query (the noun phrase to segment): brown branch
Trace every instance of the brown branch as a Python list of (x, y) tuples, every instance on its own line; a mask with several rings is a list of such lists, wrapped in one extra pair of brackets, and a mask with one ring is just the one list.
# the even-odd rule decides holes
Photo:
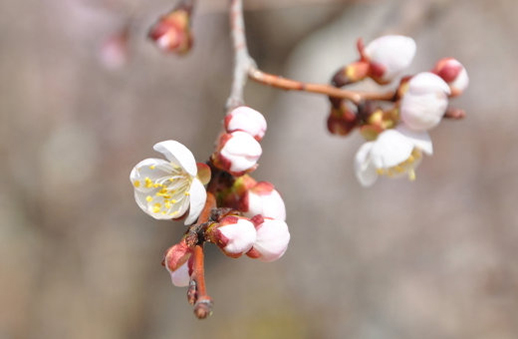
[(209, 316), (212, 312), (212, 307), (213, 303), (211, 297), (207, 294), (205, 281), (204, 270), (204, 259), (203, 244), (199, 244), (194, 247), (193, 262), (193, 273), (191, 278), (194, 283), (196, 287), (196, 301), (194, 307), (194, 313), (198, 319), (204, 319)]
[(355, 91), (340, 89), (330, 85), (325, 84), (309, 83), (302, 82), (281, 77), (272, 74), (266, 73), (252, 66), (249, 71), (249, 78), (259, 83), (286, 90), (294, 90), (327, 95), (327, 96), (336, 98), (347, 99), (357, 104), (366, 100), (392, 100), (394, 96), (394, 92), (378, 93), (374, 93)]

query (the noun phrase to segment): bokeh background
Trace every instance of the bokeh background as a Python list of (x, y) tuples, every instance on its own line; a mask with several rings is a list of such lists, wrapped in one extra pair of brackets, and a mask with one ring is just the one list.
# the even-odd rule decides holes
[[(145, 38), (148, 27), (173, 5), (171, 1), (75, 0), (0, 1), (0, 339), (31, 338), (355, 338), (378, 339), (425, 338), (518, 339), (518, 132), (518, 44), (518, 2), (511, 0), (404, 0), (400, 1), (248, 0), (246, 16), (250, 50), (263, 70), (307, 81), (326, 82), (337, 68), (356, 58), (354, 42), (360, 36), (368, 40), (389, 32), (411, 35), (418, 43), (418, 52), (410, 72), (428, 70), (440, 57), (453, 56), (465, 63), (471, 79), (470, 89), (452, 104), (467, 109), (468, 117), (462, 122), (446, 121), (431, 132), (436, 153), (421, 164), (416, 182), (385, 179), (365, 190), (355, 180), (352, 162), (362, 139), (356, 134), (345, 139), (329, 135), (324, 126), (329, 107), (325, 97), (310, 94), (288, 93), (250, 83), (246, 91), (247, 103), (265, 114), (269, 124), (260, 165), (253, 177), (273, 182), (285, 198), (292, 240), (288, 251), (281, 261), (267, 264), (246, 258), (231, 260), (210, 245), (207, 254), (207, 279), (209, 292), (215, 300), (215, 315), (202, 322), (194, 318), (183, 289), (175, 288), (160, 263), (164, 250), (179, 240), (184, 230), (183, 224), (152, 220), (136, 206), (128, 178), (131, 167), (144, 158), (156, 156), (151, 146), (160, 140), (177, 139), (189, 147), (201, 162), (211, 154), (224, 112), (223, 108), (229, 91), (232, 62), (225, 0), (200, 0), (194, 23), (196, 45), (189, 57), (164, 56)], [(107, 67), (100, 57), (100, 45), (131, 21), (128, 63), (122, 68)]]

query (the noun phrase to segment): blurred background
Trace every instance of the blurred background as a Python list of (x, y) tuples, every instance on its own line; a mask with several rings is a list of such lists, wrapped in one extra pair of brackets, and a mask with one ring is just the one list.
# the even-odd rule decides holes
[[(511, 0), (404, 0), (398, 1), (248, 0), (246, 16), (250, 51), (263, 70), (306, 81), (327, 82), (334, 70), (356, 58), (355, 41), (359, 36), (369, 41), (386, 32), (411, 35), (419, 44), (410, 73), (430, 69), (439, 58), (453, 55), (467, 66), (471, 82), (469, 90), (452, 105), (467, 109), (468, 117), (462, 122), (446, 121), (431, 132), (436, 153), (421, 164), (416, 182), (382, 179), (369, 189), (360, 188), (353, 174), (353, 158), (362, 141), (358, 134), (344, 138), (329, 135), (325, 127), (329, 106), (325, 97), (309, 94), (284, 92), (250, 83), (246, 91), (247, 104), (265, 113), (269, 126), (255, 179), (272, 181), (285, 198), (292, 241), (283, 259), (267, 264), (246, 258), (229, 259), (212, 246), (207, 249), (207, 281), (209, 293), (215, 300), (215, 315), (202, 322), (194, 318), (183, 288), (174, 288), (160, 263), (164, 250), (178, 241), (185, 230), (183, 224), (152, 220), (137, 207), (128, 177), (131, 168), (143, 158), (154, 157), (153, 143), (173, 138), (188, 146), (200, 162), (209, 157), (218, 134), (231, 81), (232, 60), (225, 0), (200, 0), (194, 21), (195, 49), (184, 58), (161, 54), (145, 37), (149, 27), (174, 5), (171, 1), (75, 0), (0, 1), (0, 311), (0, 338), (367, 338), (474, 338), (518, 339), (518, 153), (514, 147), (518, 142), (518, 44), (518, 2)], [(104, 41), (125, 27), (131, 23), (127, 63), (100, 55)]]

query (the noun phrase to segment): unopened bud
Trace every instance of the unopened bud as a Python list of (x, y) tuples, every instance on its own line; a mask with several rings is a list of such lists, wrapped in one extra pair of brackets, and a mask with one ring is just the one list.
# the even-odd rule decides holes
[(446, 110), (448, 103), (448, 96), (450, 93), (450, 89), (447, 83), (440, 77), (430, 72), (422, 72), (411, 78), (405, 85), (407, 89), (402, 98), (400, 104), (400, 112), (401, 118), (406, 125), (410, 128), (417, 131), (422, 131), (430, 129), (439, 124)]
[(215, 243), (225, 254), (231, 257), (236, 258), (249, 251), (256, 240), (256, 231), (253, 223), (248, 218), (231, 215), (222, 218), (218, 224), (210, 228), (207, 232), (211, 242)]
[(262, 181), (258, 183), (250, 189), (245, 197), (245, 203), (243, 204), (245, 208), (243, 211), (245, 216), (252, 217), (256, 215), (260, 215), (266, 218), (271, 218), (285, 221), (286, 217), (286, 211), (284, 201), (279, 193), (271, 183)]
[(439, 60), (432, 71), (444, 80), (449, 86), (451, 90), (451, 96), (454, 97), (460, 95), (467, 88), (469, 84), (469, 80), (467, 72), (464, 66), (457, 60), (453, 58), (444, 58)]
[(127, 27), (107, 37), (100, 47), (99, 56), (101, 62), (107, 69), (114, 70), (119, 69), (125, 66), (128, 61), (129, 57), (128, 41), (129, 39), (129, 31)]
[(150, 39), (152, 39), (160, 49), (167, 52), (171, 52), (179, 54), (185, 54), (191, 49), (193, 42), (193, 38), (190, 27), (190, 11), (183, 9), (177, 9), (162, 17), (159, 20), (150, 30), (148, 35)]
[(267, 128), (267, 124), (265, 119), (263, 115), (259, 112), (249, 107), (245, 106), (239, 106), (231, 111), (225, 118), (224, 125), (227, 132), (230, 133), (237, 131), (241, 131), (246, 132), (253, 136), (258, 142), (263, 138)]
[(217, 150), (212, 156), (212, 160), (215, 166), (230, 173), (235, 176), (239, 176), (254, 170), (257, 166), (257, 162), (262, 153), (262, 149), (258, 141), (248, 133), (240, 131), (222, 134), (218, 141)]
[(346, 102), (342, 101), (340, 104), (339, 108), (331, 107), (331, 111), (328, 117), (327, 122), (327, 127), (330, 133), (343, 136), (347, 135), (356, 127), (358, 122), (356, 113), (350, 108)]
[(184, 238), (181, 242), (173, 246), (166, 251), (163, 262), (164, 265), (171, 276), (172, 282), (175, 286), (182, 287), (189, 285), (190, 276), (192, 271), (192, 263), (190, 263), (191, 254), (193, 252), (191, 248), (187, 246)]
[(265, 218), (260, 224), (256, 225), (257, 234), (257, 238), (251, 250), (246, 254), (252, 258), (257, 258), (262, 261), (269, 262), (274, 261), (282, 257), (287, 249), (290, 239), (290, 235), (287, 224), (281, 220), (276, 220), (269, 218)]
[(381, 84), (385, 84), (390, 82), (400, 75), (411, 63), (415, 55), (416, 49), (415, 41), (409, 37), (397, 35), (388, 35), (375, 39), (363, 48), (362, 44), (358, 44), (362, 58), (370, 63), (369, 75), (372, 79)]

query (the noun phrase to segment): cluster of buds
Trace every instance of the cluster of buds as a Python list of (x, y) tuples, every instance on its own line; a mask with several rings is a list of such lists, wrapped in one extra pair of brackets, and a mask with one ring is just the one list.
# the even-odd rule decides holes
[[(365, 144), (361, 146), (355, 157), (355, 173), (360, 183), (365, 186), (371, 186), (380, 174), (390, 177), (406, 176), (411, 180), (415, 179), (415, 169), (422, 160), (423, 154), (432, 155), (433, 151), (432, 142), (428, 134), (429, 130), (436, 127), (444, 117), (457, 119), (465, 117), (463, 110), (449, 108), (449, 99), (461, 95), (467, 87), (469, 82), (466, 68), (454, 58), (445, 58), (438, 61), (431, 71), (405, 76), (400, 81), (396, 92), (381, 100), (365, 100), (358, 104), (342, 99), (330, 98), (332, 106), (328, 121), (328, 129), (332, 134), (347, 135), (357, 127), (366, 140)], [(338, 70), (333, 77), (331, 83), (336, 87), (343, 87), (369, 78), (382, 86), (398, 80), (413, 60), (416, 50), (416, 45), (413, 39), (405, 36), (392, 36), (388, 35), (374, 40), (365, 47), (361, 39), (357, 43), (360, 59)]]
[(270, 182), (257, 182), (248, 174), (257, 167), (257, 162), (262, 152), (259, 142), (266, 132), (266, 121), (262, 114), (248, 107), (240, 106), (230, 111), (224, 121), (224, 131), (218, 139), (216, 150), (207, 163), (196, 163), (194, 156), (188, 148), (176, 141), (170, 140), (157, 143), (153, 149), (163, 154), (166, 159), (148, 158), (138, 163), (131, 172), (130, 179), (133, 185), (136, 202), (143, 211), (155, 219), (164, 220), (183, 220), (189, 227), (181, 241), (167, 250), (163, 262), (175, 286), (189, 286), (188, 299), (195, 307), (195, 313), (200, 319), (210, 314), (211, 300), (206, 294), (203, 273), (203, 243), (212, 243), (219, 247), (224, 254), (232, 258), (238, 258), (244, 255), (267, 262), (274, 261), (282, 257), (287, 249), (290, 238), (288, 227), (285, 221), (286, 215), (285, 205), (281, 196)]

